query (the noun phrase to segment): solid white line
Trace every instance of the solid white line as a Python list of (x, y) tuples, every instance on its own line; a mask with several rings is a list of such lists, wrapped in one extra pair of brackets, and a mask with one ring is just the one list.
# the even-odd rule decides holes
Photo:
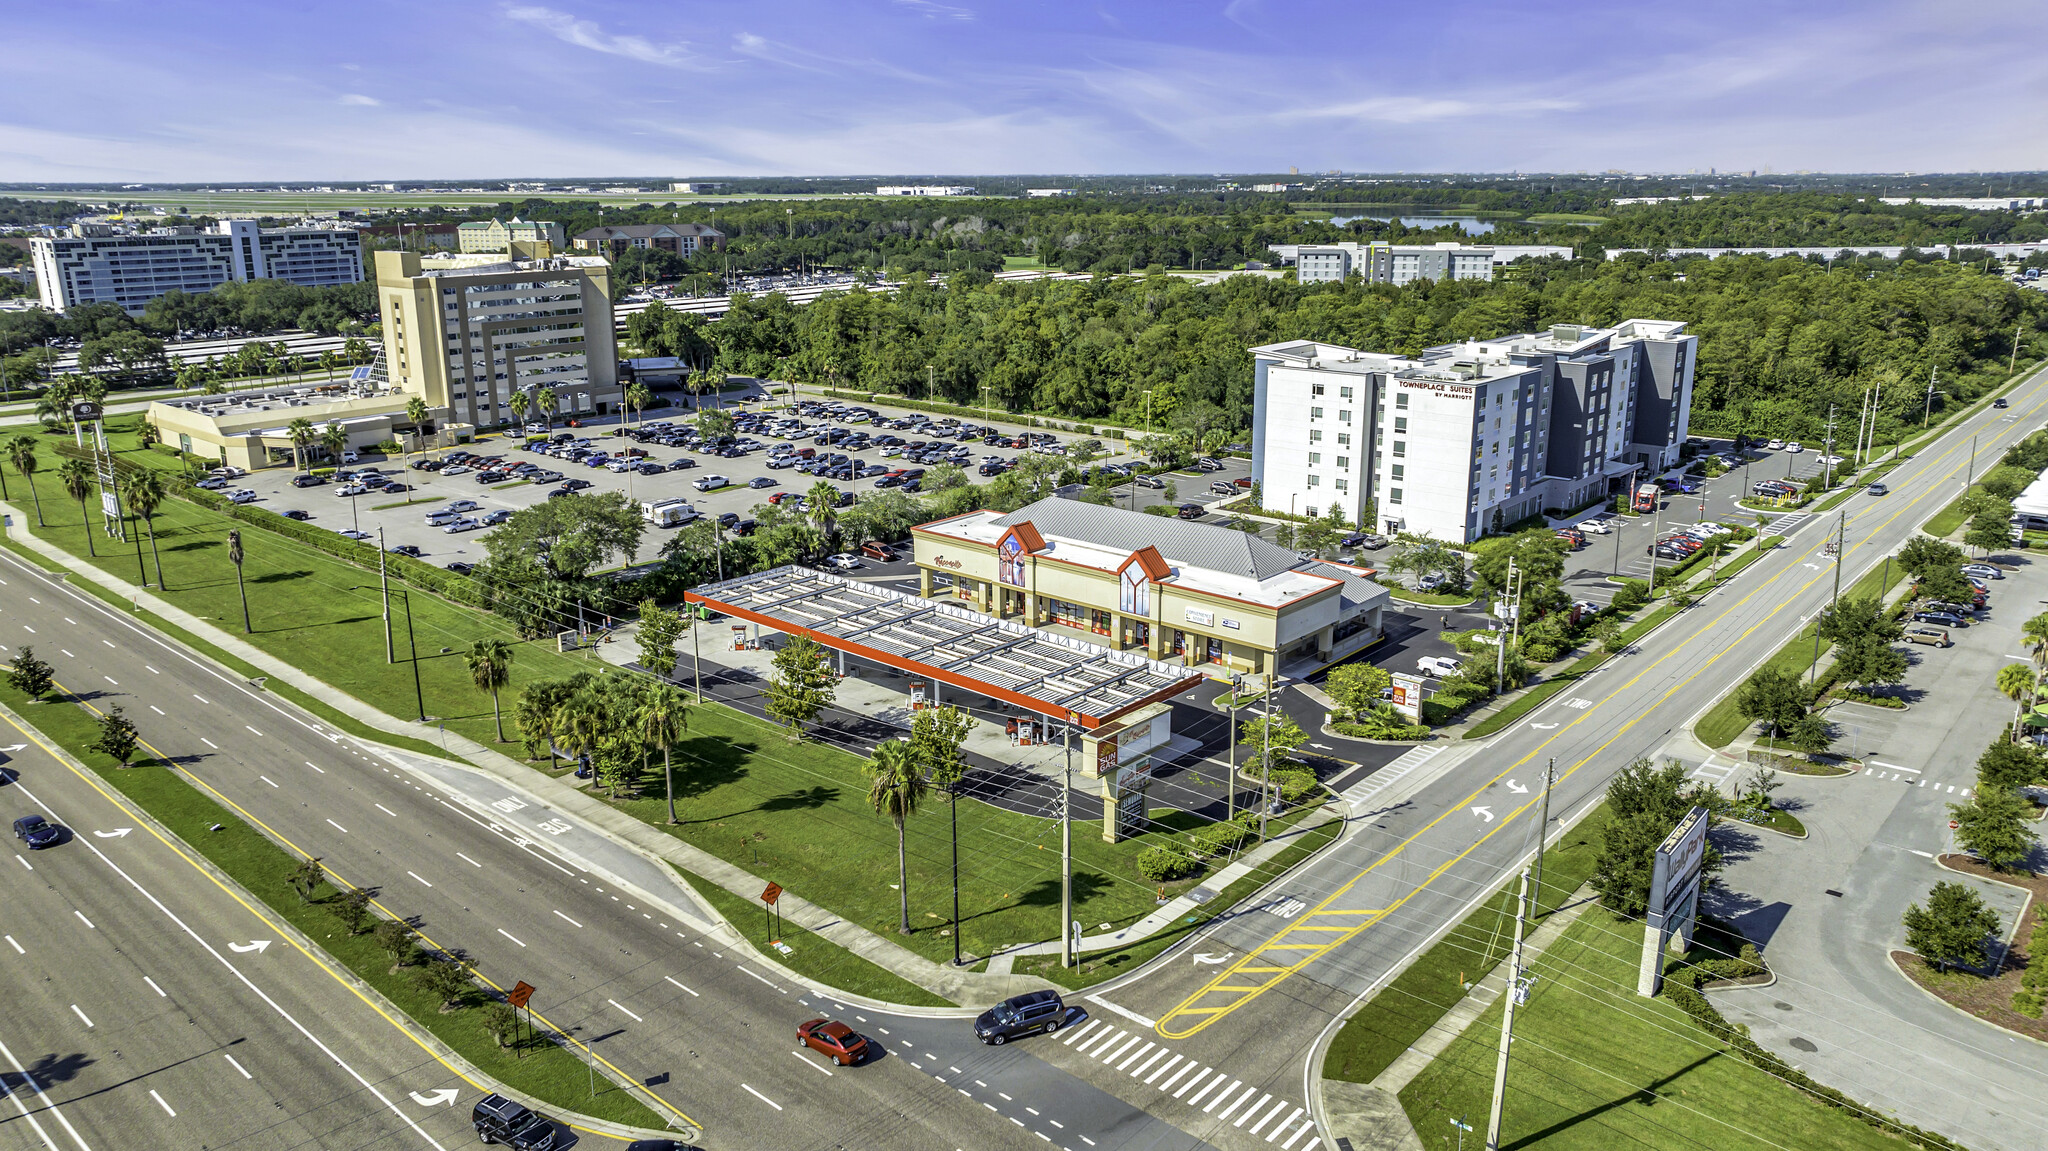
[(501, 928), (497, 932), (523, 948), (527, 946), (523, 942)]
[(698, 993), (673, 978), (674, 977), (664, 976), (665, 980), (688, 993), (694, 997), (701, 997)]
[(305, 761), (306, 765), (319, 773), (325, 774), (324, 769), (319, 768), (318, 766), (309, 761)]
[(18, 859), (26, 869), (33, 871), (34, 869), (27, 859), (18, 853), (16, 853)]
[(434, 885), (430, 882), (425, 880), (415, 872), (408, 870), (407, 874), (425, 886), (432, 888)]
[(741, 964), (734, 965), (745, 974), (770, 987), (782, 992), (782, 989), (778, 987), (771, 981)]
[(169, 1116), (176, 1117), (176, 1112), (158, 1093), (155, 1089), (150, 1089), (148, 1092), (151, 1096), (163, 1109)]
[(1162, 1048), (1153, 1054), (1146, 1061), (1135, 1068), (1129, 1073), (1134, 1077), (1144, 1074), (1153, 1064), (1157, 1063), (1169, 1053), (1166, 1049)]
[(7, 943), (15, 949), (18, 954), (25, 954), (25, 950), (21, 946), (11, 935), (4, 936)]
[(743, 1089), (769, 1105), (778, 1111), (784, 1110), (781, 1106), (747, 1084), (743, 1082), (741, 1085)]
[(151, 665), (145, 665), (145, 669), (154, 674), (162, 674)]
[(398, 814), (385, 807), (380, 803), (373, 804), (390, 816), (396, 817)]
[(148, 976), (142, 977), (147, 985), (161, 997), (167, 998), (167, 993)]
[(103, 679), (116, 686), (119, 686), (119, 683), (111, 677), (103, 674)]
[[(40, 1084), (22, 1066), (4, 1044), (0, 1042), (0, 1052), (5, 1052), (8, 1059), (38, 1096), (42, 1096), (45, 1103), (50, 1105), (51, 1111), (71, 1134), (74, 1141), (82, 1151), (90, 1151), (63, 1115), (44, 1094)], [(50, 1139), (35, 1116), (23, 1103), (18, 1092), (8, 1091), (5, 1095), (14, 1102), (22, 1117), (28, 1120), (45, 1147), (57, 1148), (56, 1142)]]
[(195, 699), (198, 699), (201, 703), (210, 705), (210, 701), (206, 700), (203, 696), (198, 695), (197, 693), (193, 693)]
[(279, 788), (278, 784), (271, 780), (265, 775), (259, 774), (259, 778), (274, 788)]
[(472, 867), (482, 867), (482, 864), (458, 851), (455, 854), (462, 856), (462, 862), (469, 864)]
[(74, 1012), (84, 1023), (88, 1029), (94, 1028), (94, 1024), (76, 1004), (72, 1004), (71, 1008)]
[(152, 704), (148, 706), (159, 715), (168, 715), (159, 708)]
[(558, 910), (554, 910), (553, 914), (577, 928), (581, 929), (583, 925)]
[(636, 1022), (644, 1022), (643, 1018), (634, 1013), (630, 1010), (625, 1008), (614, 999), (609, 999), (606, 1001)]
[(72, 658), (78, 658), (66, 649), (59, 648), (60, 652), (66, 656)]
[(1890, 770), (1902, 771), (1914, 774), (1919, 774), (1922, 769), (1907, 767), (1882, 762), (1871, 759), (1870, 764)]
[(343, 827), (331, 819), (325, 820), (342, 833), (347, 834), (347, 829)]
[(80, 911), (75, 910), (74, 913), (89, 929), (94, 929), (92, 922)]
[(1156, 1021), (1095, 995), (1090, 995), (1086, 997), (1089, 1001), (1128, 1019), (1146, 1030), (1153, 1030), (1156, 1026)]
[(102, 643), (106, 646), (112, 648), (119, 649), (111, 641), (107, 641), (102, 638)]
[(231, 1054), (223, 1053), (224, 1057), (246, 1081), (254, 1078), (239, 1062), (235, 1060)]
[(245, 729), (250, 731), (260, 738), (264, 734), (253, 727), (253, 726), (245, 724)]

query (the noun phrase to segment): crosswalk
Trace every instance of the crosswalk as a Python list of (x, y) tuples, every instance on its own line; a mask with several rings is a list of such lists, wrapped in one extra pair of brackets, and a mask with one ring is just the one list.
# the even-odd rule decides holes
[(1765, 529), (1766, 534), (1789, 535), (1798, 530), (1814, 517), (1812, 513), (1802, 512), (1794, 514), (1787, 514), (1770, 517), (1771, 521)]
[(1360, 811), (1373, 798), (1442, 752), (1444, 747), (1438, 745), (1423, 745), (1412, 748), (1385, 766), (1343, 792), (1340, 797), (1355, 811)]
[[(1919, 769), (1872, 759), (1867, 761), (1858, 778), (1884, 782), (1897, 782), (1909, 787), (1928, 789), (1946, 795), (1954, 795), (1961, 799), (1968, 799), (1973, 793), (1973, 788), (1966, 784), (1947, 783), (1926, 779)], [(1733, 763), (1719, 764), (1709, 759), (1691, 772), (1689, 778), (1705, 781), (1724, 788), (1740, 766)]]
[(1215, 1119), (1287, 1151), (1313, 1151), (1321, 1145), (1321, 1137), (1313, 1133), (1314, 1123), (1306, 1108), (1198, 1061), (1186, 1058), (1149, 1038), (1150, 1032), (1128, 1030), (1092, 1017), (1067, 1033), (1062, 1042), (1074, 1051), (1140, 1081), (1142, 1085)]

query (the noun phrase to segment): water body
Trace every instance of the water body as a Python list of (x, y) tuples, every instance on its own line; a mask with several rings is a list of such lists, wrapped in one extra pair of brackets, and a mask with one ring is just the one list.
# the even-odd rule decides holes
[(1398, 222), (1406, 227), (1429, 229), (1443, 227), (1454, 224), (1461, 226), (1467, 234), (1478, 235), (1495, 231), (1496, 224), (1472, 216), (1448, 215), (1397, 216), (1368, 214), (1348, 216), (1331, 216), (1328, 222), (1340, 227), (1351, 222), (1362, 219), (1371, 219), (1382, 222)]

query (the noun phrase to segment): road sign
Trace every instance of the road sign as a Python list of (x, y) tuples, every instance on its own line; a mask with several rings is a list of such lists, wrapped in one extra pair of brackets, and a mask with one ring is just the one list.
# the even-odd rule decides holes
[(1948, 822), (1948, 827), (1950, 831), (1959, 830), (1959, 821), (1953, 819)]
[(760, 897), (765, 904), (774, 905), (778, 900), (783, 890), (779, 884), (770, 882)]
[(103, 490), (100, 492), (103, 514), (109, 517), (117, 517), (121, 514), (117, 497), (113, 492)]
[(516, 1008), (526, 1008), (536, 988), (521, 980), (507, 993), (506, 997), (509, 1004)]

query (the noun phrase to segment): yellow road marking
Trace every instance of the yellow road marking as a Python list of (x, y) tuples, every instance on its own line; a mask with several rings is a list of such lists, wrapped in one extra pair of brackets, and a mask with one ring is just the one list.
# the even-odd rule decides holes
[[(1313, 953), (1291, 968), (1256, 968), (1249, 965), (1253, 957), (1267, 950), (1296, 946), (1279, 943), (1299, 927), (1291, 923), (1263, 945), (1252, 949), (1160, 1019), (1154, 1029), (1165, 1038), (1182, 1039), (1198, 1032), (1299, 972), (1314, 960), (1351, 940), (1402, 906), (1536, 804), (1541, 796), (1528, 800), (1495, 823), (1471, 845), (1431, 871), (1420, 883), (1382, 910), (1329, 942), (1313, 946)], [(1316, 906), (1307, 915), (1338, 913), (1326, 905), (1339, 899), (1386, 861), (1394, 858), (1452, 814), (1463, 809), (1589, 717), (1603, 705), (1636, 685), (1642, 678), (1685, 649), (1682, 644), (1658, 658), (1524, 755), (1360, 871)], [(1804, 593), (1831, 571), (1825, 566), (1740, 635), (1735, 643), (1725, 644), (1690, 675), (1674, 683), (1652, 704), (1622, 724), (1615, 733), (1556, 777), (1560, 783), (1603, 752), (1644, 717), (1669, 700), (1681, 688), (1690, 685), (1723, 656), (1786, 608), (1797, 594)], [(1868, 538), (1935, 493), (1932, 484), (1924, 493), (1904, 503), (1836, 558), (1835, 570), (1846, 564), (1852, 552), (1868, 545)], [(1706, 627), (1713, 626), (1796, 569), (1788, 566), (1751, 590), (1728, 607)], [(1274, 972), (1277, 977), (1253, 988), (1224, 984), (1224, 980), (1244, 974)], [(1196, 1007), (1197, 1002), (1216, 993), (1234, 993), (1243, 996), (1222, 1006)], [(1937, 466), (1960, 457), (1963, 445), (1958, 442), (1934, 456), (1930, 463)], [(1199, 1022), (1178, 1031), (1169, 1026), (1172, 1020), (1182, 1015), (1202, 1017)], [(1937, 481), (1953, 477), (1953, 464)], [(2037, 403), (2028, 413), (2039, 412), (2048, 400)]]
[[(221, 890), (287, 941), (321, 969), (447, 1069), (479, 1091), (490, 1091), (490, 1087), (476, 1081), (445, 1059), (429, 1045), (363, 993), (321, 958), (292, 938), (296, 931), (289, 931), (252, 905), (150, 825), (152, 820), (138, 819), (151, 834)], [(171, 757), (144, 740), (138, 740), (139, 744), (175, 772), (212, 795), (302, 857), (309, 859), (313, 857), (191, 772), (175, 764)], [(636, 1078), (628, 1076), (565, 1031), (529, 1009), (529, 1013), (624, 1080), (645, 1096), (693, 1127), (703, 1130), (702, 1125), (639, 1084)], [(82, 772), (40, 738), (38, 733), (9, 719), (9, 723), (123, 811), (130, 810), (127, 800), (108, 790), (95, 775)], [(324, 861), (321, 866), (337, 887), (347, 883)], [(445, 950), (422, 930), (415, 928), (415, 934), (432, 949)], [(373, 898), (371, 903), (396, 921), (406, 920)], [(494, 989), (503, 992), (504, 988), (472, 969), (472, 974)], [(576, 1130), (616, 1139), (622, 1137), (570, 1124)], [(96, 715), (104, 714), (89, 702), (81, 700), (76, 703)], [(58, 690), (70, 694), (62, 684), (54, 682)]]

